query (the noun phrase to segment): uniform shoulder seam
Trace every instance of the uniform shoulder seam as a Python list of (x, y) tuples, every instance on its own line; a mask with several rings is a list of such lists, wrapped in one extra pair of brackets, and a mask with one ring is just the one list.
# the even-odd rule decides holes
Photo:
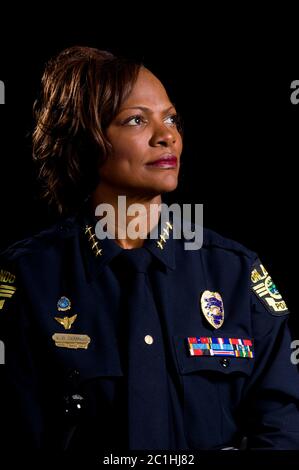
[(0, 259), (8, 261), (15, 261), (21, 257), (29, 255), (37, 251), (46, 247), (49, 243), (54, 242), (62, 238), (65, 238), (72, 235), (74, 232), (76, 227), (72, 220), (67, 219), (66, 221), (56, 223), (51, 226), (47, 229), (41, 231), (29, 237), (20, 240), (15, 242), (0, 252)]
[(245, 256), (253, 261), (258, 258), (258, 254), (252, 250), (248, 248), (242, 244), (232, 239), (225, 237), (214, 231), (204, 227), (203, 244), (204, 247), (217, 247), (229, 251), (239, 254), (241, 254)]

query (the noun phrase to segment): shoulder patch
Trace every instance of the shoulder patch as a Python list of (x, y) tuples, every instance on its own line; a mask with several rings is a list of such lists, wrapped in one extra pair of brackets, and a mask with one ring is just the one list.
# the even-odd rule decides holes
[(251, 275), (251, 288), (258, 298), (264, 305), (271, 314), (279, 316), (280, 315), (284, 315), (289, 313), (288, 308), (286, 304), (273, 281), (271, 277), (265, 268), (258, 259), (253, 265)]
[(16, 290), (15, 282), (16, 278), (16, 276), (10, 272), (6, 270), (2, 269), (0, 269), (0, 310), (3, 309), (5, 302), (7, 298), (11, 298), (14, 294)]

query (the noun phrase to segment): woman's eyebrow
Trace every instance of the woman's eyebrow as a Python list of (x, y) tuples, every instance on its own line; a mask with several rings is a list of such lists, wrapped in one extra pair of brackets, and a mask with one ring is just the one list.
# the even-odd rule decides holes
[[(121, 109), (120, 112), (122, 112), (126, 110), (133, 109), (138, 109), (143, 111), (144, 112), (152, 113), (155, 112), (150, 109), (150, 108), (143, 106), (132, 106), (130, 107), (126, 107)], [(170, 106), (170, 107), (161, 111), (161, 113), (166, 113), (170, 111), (172, 109), (176, 107), (173, 105)]]

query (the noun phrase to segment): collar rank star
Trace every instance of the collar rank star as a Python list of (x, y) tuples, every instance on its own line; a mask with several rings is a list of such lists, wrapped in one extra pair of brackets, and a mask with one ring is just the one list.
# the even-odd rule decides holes
[(85, 234), (88, 238), (91, 248), (96, 257), (98, 256), (102, 256), (103, 252), (103, 248), (99, 248), (99, 241), (95, 241), (96, 236), (91, 225), (86, 225), (85, 230)]
[(218, 292), (213, 292), (206, 290), (208, 291), (204, 291), (201, 297), (201, 305), (202, 311), (207, 321), (216, 329), (220, 328), (224, 322), (224, 307), (223, 302), (221, 296)]
[(167, 240), (168, 239), (170, 234), (169, 232), (172, 230), (173, 230), (173, 226), (171, 225), (169, 221), (168, 220), (162, 230), (161, 234), (159, 235), (159, 239), (157, 242), (156, 246), (161, 250), (163, 250)]

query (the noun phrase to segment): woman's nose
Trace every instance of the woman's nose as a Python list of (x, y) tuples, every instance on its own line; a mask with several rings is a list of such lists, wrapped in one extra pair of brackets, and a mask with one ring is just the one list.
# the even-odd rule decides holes
[(156, 126), (151, 137), (150, 142), (151, 145), (161, 145), (168, 146), (175, 143), (177, 138), (176, 133), (176, 129), (171, 129), (164, 124), (162, 125)]

